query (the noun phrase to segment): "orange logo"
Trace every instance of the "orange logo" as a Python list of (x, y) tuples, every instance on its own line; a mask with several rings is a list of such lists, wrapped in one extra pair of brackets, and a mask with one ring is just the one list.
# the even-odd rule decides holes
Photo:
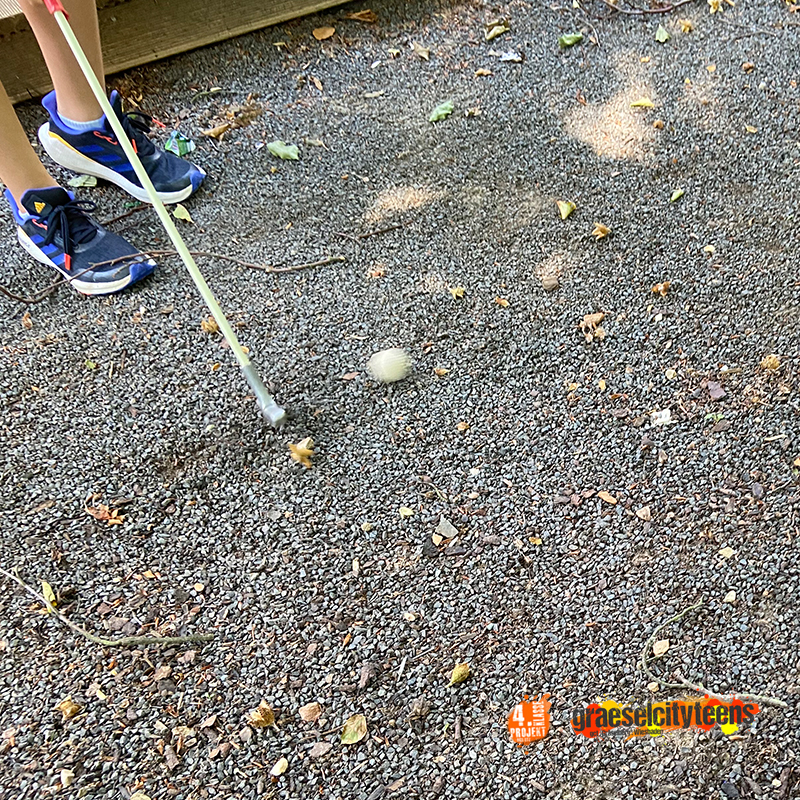
[(522, 747), (545, 738), (548, 734), (550, 726), (550, 709), (549, 694), (544, 694), (537, 700), (529, 701), (527, 694), (523, 702), (519, 703), (512, 709), (507, 722), (510, 736), (512, 740)]

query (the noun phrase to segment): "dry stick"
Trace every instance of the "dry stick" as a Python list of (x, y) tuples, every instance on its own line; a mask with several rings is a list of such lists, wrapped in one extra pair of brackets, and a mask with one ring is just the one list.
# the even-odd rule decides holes
[(143, 203), (130, 209), (129, 211), (103, 221), (100, 224), (105, 227), (114, 223), (122, 220), (138, 212), (147, 208), (151, 208), (151, 205)]
[(690, 3), (696, 2), (694, 0), (683, 0), (658, 8), (647, 9), (637, 8), (628, 8), (620, 7), (612, 0), (601, 0), (601, 2), (611, 9), (619, 13), (627, 15), (639, 16), (668, 13)]
[(164, 646), (194, 642), (205, 642), (213, 639), (215, 634), (201, 634), (172, 637), (130, 636), (112, 640), (94, 635), (70, 620), (57, 610), (48, 599), (26, 584), (17, 576), (0, 567), (0, 573), (17, 583), (30, 594), (46, 606), (49, 612), (70, 628), (94, 643), (104, 647), (122, 647), (144, 645)]
[(640, 657), (640, 666), (650, 680), (659, 684), (664, 688), (677, 689), (689, 689), (698, 693), (707, 695), (716, 699), (727, 700), (731, 698), (749, 701), (753, 701), (766, 705), (784, 708), (789, 708), (788, 704), (781, 700), (763, 695), (746, 694), (734, 693), (728, 696), (715, 693), (700, 684), (693, 684), (680, 674), (676, 672), (679, 682), (667, 682), (655, 675), (649, 667), (648, 654), (660, 631), (669, 625), (680, 620), (686, 615), (704, 605), (702, 600), (689, 607), (657, 626), (652, 632), (645, 644)]

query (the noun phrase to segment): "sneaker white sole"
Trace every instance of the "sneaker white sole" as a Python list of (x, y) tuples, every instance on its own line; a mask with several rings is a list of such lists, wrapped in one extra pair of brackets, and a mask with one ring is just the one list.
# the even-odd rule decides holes
[(100, 284), (81, 281), (80, 278), (70, 279), (30, 238), (21, 227), (17, 227), (18, 240), (22, 247), (38, 262), (51, 267), (71, 283), (69, 284), (82, 294), (95, 296), (115, 293), (124, 289), (132, 283), (131, 276), (115, 281)]
[[(38, 129), (38, 137), (47, 154), (60, 166), (80, 174), (90, 175), (117, 185), (130, 195), (141, 202), (150, 204), (151, 200), (143, 188), (131, 182), (110, 168), (96, 162), (71, 147), (49, 131), (49, 123), (45, 123)], [(189, 197), (194, 191), (192, 184), (177, 192), (165, 193), (157, 193), (164, 204), (172, 204), (181, 202)]]

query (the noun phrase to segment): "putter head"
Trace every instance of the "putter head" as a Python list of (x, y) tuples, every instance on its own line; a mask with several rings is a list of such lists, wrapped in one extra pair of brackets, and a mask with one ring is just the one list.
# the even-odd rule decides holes
[(242, 371), (246, 379), (248, 384), (253, 392), (262, 415), (271, 425), (277, 429), (286, 421), (287, 416), (285, 410), (277, 404), (267, 390), (260, 378), (253, 363), (249, 361), (246, 365), (242, 366)]

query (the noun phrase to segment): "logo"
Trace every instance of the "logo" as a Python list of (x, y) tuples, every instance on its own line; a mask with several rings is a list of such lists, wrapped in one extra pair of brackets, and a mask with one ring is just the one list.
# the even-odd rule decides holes
[(537, 700), (529, 702), (527, 694), (523, 700), (512, 709), (507, 722), (511, 739), (521, 747), (524, 747), (547, 736), (550, 728), (550, 709), (549, 694), (544, 694)]
[(37, 213), (41, 213), (45, 207), (46, 203), (39, 201), (34, 201), (34, 206), (36, 210)]
[(699, 729), (708, 731), (718, 724), (723, 734), (730, 735), (738, 731), (740, 726), (749, 724), (760, 710), (757, 704), (736, 699), (722, 700), (706, 695), (704, 699), (696, 701), (678, 700), (653, 703), (649, 702), (643, 706), (621, 705), (613, 701), (608, 701), (572, 711), (571, 724), (574, 732), (587, 738), (593, 738), (602, 736), (631, 738), (641, 736), (657, 736), (671, 730)]

